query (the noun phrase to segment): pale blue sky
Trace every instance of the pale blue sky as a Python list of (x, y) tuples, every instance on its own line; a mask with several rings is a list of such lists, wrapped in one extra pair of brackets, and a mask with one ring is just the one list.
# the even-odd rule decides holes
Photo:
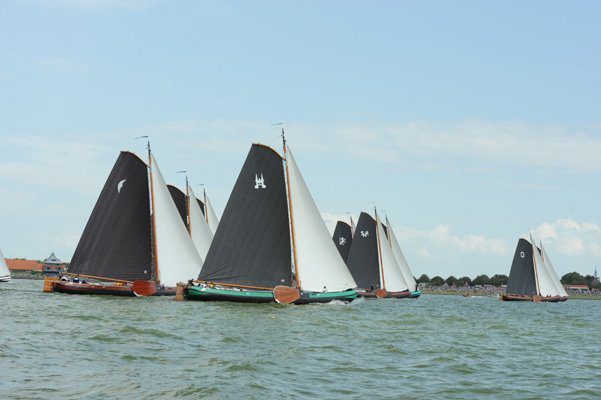
[(371, 201), (387, 212), (415, 273), (442, 274), (508, 273), (517, 237), (530, 229), (543, 239), (559, 274), (575, 269), (586, 274), (601, 264), (601, 235), (598, 185), (601, 169), (601, 2), (384, 1), (280, 1), (0, 0), (0, 246), (6, 256), (42, 258), (52, 251), (69, 260), (97, 196), (120, 149), (127, 148), (143, 153), (143, 143), (131, 139), (148, 133), (165, 178), (177, 184), (183, 179), (174, 172), (187, 168), (194, 183), (205, 183), (219, 214), (222, 210), (252, 141), (278, 145), (278, 128), (270, 124), (285, 121), (294, 154), (321, 211), (330, 225), (338, 216), (372, 209)]

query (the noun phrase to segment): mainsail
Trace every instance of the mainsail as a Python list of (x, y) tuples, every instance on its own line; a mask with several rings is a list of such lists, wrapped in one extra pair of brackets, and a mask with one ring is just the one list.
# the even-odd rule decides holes
[(178, 188), (172, 185), (167, 185), (167, 187), (175, 205), (176, 205), (179, 214), (186, 227), (188, 226), (188, 222), (187, 199), (187, 195)]
[(190, 222), (189, 227), (190, 234), (198, 252), (201, 258), (205, 259), (213, 237), (213, 235), (204, 217), (198, 202), (193, 200), (195, 196), (190, 186), (188, 186), (189, 195), (191, 199), (189, 209), (189, 218)]
[(151, 240), (148, 172), (146, 164), (135, 155), (129, 152), (121, 152), (102, 190), (80, 239), (69, 267), (69, 273), (125, 280), (151, 279)]
[(348, 257), (352, 243), (352, 229), (350, 225), (343, 221), (338, 221), (335, 228), (332, 239), (338, 250), (340, 255), (345, 263)]
[[(390, 243), (387, 238), (386, 233), (377, 213), (376, 214), (376, 219), (378, 246), (380, 257), (380, 287), (391, 292), (398, 292), (408, 290), (409, 288), (403, 277), (403, 275), (393, 253)], [(391, 232), (390, 227), (387, 232)]]
[(219, 219), (218, 219), (210, 201), (208, 197), (208, 196), (205, 195), (205, 203), (204, 207), (205, 215), (206, 220), (214, 236), (215, 232), (216, 233), (219, 223)]
[(286, 165), (288, 169), (290, 210), (291, 220), (294, 225), (294, 248), (297, 274), (299, 281), (298, 286), (304, 290), (317, 292), (342, 291), (355, 288), (356, 284), (336, 248), (330, 239), (330, 235), (309, 191), (291, 152), (289, 147), (286, 151)]
[(412, 291), (417, 289), (417, 283), (400, 247), (388, 218), (386, 216), (386, 222), (388, 238), (391, 244), (393, 253), (403, 275), (404, 280)]
[(3, 280), (7, 280), (11, 277), (9, 268), (8, 267), (6, 263), (5, 259), (1, 250), (0, 251), (0, 281)]
[[(253, 143), (226, 206), (221, 220), (210, 247), (202, 270), (199, 276), (200, 280), (220, 283), (267, 288), (272, 288), (278, 285), (290, 285), (292, 281), (291, 274), (291, 251), (285, 179), (281, 156), (269, 147)], [(208, 211), (210, 203), (206, 201)]]
[(548, 256), (544, 247), (541, 242), (541, 248), (543, 259), (543, 261), (551, 275), (556, 288), (559, 295), (563, 297), (567, 297), (568, 295), (559, 278)]
[(158, 281), (166, 286), (175, 286), (179, 282), (185, 282), (199, 275), (203, 262), (196, 249), (174, 202), (156, 162), (155, 158), (151, 155), (151, 172), (154, 206), (154, 213), (155, 227), (153, 240), (155, 248), (155, 262), (158, 273)]
[(359, 288), (373, 290), (380, 288), (379, 255), (377, 246), (376, 222), (369, 214), (362, 212), (359, 218), (352, 244), (347, 261), (348, 268)]
[(510, 294), (528, 295), (530, 296), (538, 294), (537, 283), (537, 279), (535, 274), (533, 258), (533, 247), (527, 238), (520, 238), (517, 245), (510, 272), (507, 285), (506, 292)]

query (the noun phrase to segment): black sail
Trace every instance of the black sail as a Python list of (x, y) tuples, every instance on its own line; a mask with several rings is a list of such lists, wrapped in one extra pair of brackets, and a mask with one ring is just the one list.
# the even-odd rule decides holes
[(249, 152), (229, 199), (198, 279), (212, 282), (272, 288), (278, 285), (291, 285), (291, 253), (287, 199), (282, 158), (273, 150), (263, 145), (253, 144)]
[(128, 152), (121, 152), (102, 190), (81, 237), (69, 267), (70, 273), (127, 280), (151, 279), (151, 240), (149, 195), (147, 165), (135, 155)]
[(167, 185), (167, 187), (173, 200), (185, 226), (188, 227), (187, 214), (187, 198), (186, 194), (176, 187), (171, 185)]
[(333, 234), (333, 240), (342, 258), (345, 262), (347, 261), (351, 246), (352, 242), (352, 235), (351, 226), (345, 222), (341, 221), (338, 221)]
[(347, 260), (347, 265), (353, 277), (359, 288), (368, 289), (374, 288), (374, 290), (380, 287), (379, 258), (376, 231), (376, 221), (368, 214), (362, 212), (359, 218), (352, 244)]
[(518, 242), (510, 272), (506, 292), (512, 294), (533, 295), (537, 295), (537, 289), (532, 250), (532, 246), (530, 242), (522, 238)]
[(205, 208), (204, 204), (200, 199), (196, 199), (198, 204), (200, 207), (203, 214), (204, 216), (205, 212)]

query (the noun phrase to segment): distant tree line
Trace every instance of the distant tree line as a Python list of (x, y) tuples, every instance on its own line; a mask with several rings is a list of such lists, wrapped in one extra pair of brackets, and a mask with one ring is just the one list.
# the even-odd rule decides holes
[(591, 289), (601, 289), (601, 283), (597, 280), (592, 275), (588, 275), (584, 276), (574, 271), (563, 275), (561, 279), (561, 283), (565, 285), (587, 285)]
[(506, 285), (508, 280), (508, 276), (497, 274), (491, 277), (485, 274), (479, 275), (472, 280), (470, 277), (465, 276), (458, 278), (452, 275), (445, 279), (439, 276), (435, 276), (431, 278), (428, 275), (424, 274), (415, 280), (419, 283), (428, 283), (433, 286), (441, 286), (445, 283), (450, 286), (454, 285), (458, 287), (466, 286), (485, 285), (491, 285), (499, 287), (499, 286)]
[[(500, 274), (496, 274), (491, 277), (485, 274), (476, 276), (473, 280), (469, 277), (465, 276), (458, 278), (452, 275), (445, 279), (440, 276), (435, 276), (431, 278), (427, 274), (423, 274), (415, 280), (419, 283), (427, 283), (433, 286), (443, 286), (445, 282), (449, 287), (454, 285), (458, 287), (466, 286), (487, 285), (492, 285), (498, 287), (503, 285), (507, 285), (508, 280), (508, 276)], [(562, 276), (561, 283), (565, 285), (574, 285), (578, 284), (583, 285), (587, 285), (591, 289), (601, 289), (601, 282), (595, 280), (594, 276), (590, 275), (583, 276), (577, 272), (571, 272)]]

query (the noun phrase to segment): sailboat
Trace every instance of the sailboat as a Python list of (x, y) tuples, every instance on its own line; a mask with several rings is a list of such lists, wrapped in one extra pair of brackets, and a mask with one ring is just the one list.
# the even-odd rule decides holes
[[(196, 277), (202, 267), (202, 259), (198, 253), (174, 202), (148, 144), (148, 165), (133, 153), (125, 151), (121, 152), (102, 190), (78, 244), (68, 270), (69, 279), (65, 276), (60, 280), (46, 279), (44, 291), (74, 294), (94, 294), (128, 296), (141, 295), (174, 295), (176, 283)], [(111, 284), (86, 282), (82, 279), (92, 279)]]
[(406, 260), (389, 221), (386, 215), (386, 221), (387, 233), (388, 239), (392, 248), (393, 253), (398, 264), (400, 268), (404, 279), (407, 284), (409, 289), (411, 292), (410, 298), (417, 298), (421, 295), (421, 291), (417, 287), (417, 283), (409, 266)]
[(510, 272), (506, 293), (501, 296), (501, 300), (508, 301), (560, 302), (566, 301), (568, 297), (560, 282), (550, 261), (543, 248), (538, 248), (535, 243), (530, 233), (529, 239), (524, 237), (519, 239)]
[(365, 212), (360, 214), (355, 234), (347, 262), (350, 271), (353, 277), (358, 284), (358, 296), (369, 298), (407, 298), (411, 297), (411, 293), (394, 255), (391, 244), (387, 238), (386, 230), (375, 210), (375, 219)]
[(1, 250), (0, 251), (0, 283), (5, 282), (9, 282), (11, 279), (11, 275), (5, 259)]
[(211, 243), (213, 235), (202, 210), (205, 204), (197, 199), (186, 177), (186, 194), (175, 186), (167, 185), (173, 200), (177, 208), (181, 218), (185, 225), (192, 239), (198, 253), (202, 259), (206, 258), (207, 253)]
[(250, 302), (257, 303), (270, 302), (303, 304), (316, 302), (323, 303), (334, 300), (351, 301), (356, 297), (355, 283), (332, 241), (330, 235), (299, 170), (282, 132), (284, 147), (284, 158), (272, 148), (261, 144), (252, 145), (227, 204), (197, 282), (183, 288), (184, 298), (189, 300)]
[(349, 254), (352, 243), (353, 238), (352, 233), (352, 227), (347, 223), (343, 221), (338, 221), (335, 228), (332, 239), (337, 248), (342, 259), (346, 262)]

